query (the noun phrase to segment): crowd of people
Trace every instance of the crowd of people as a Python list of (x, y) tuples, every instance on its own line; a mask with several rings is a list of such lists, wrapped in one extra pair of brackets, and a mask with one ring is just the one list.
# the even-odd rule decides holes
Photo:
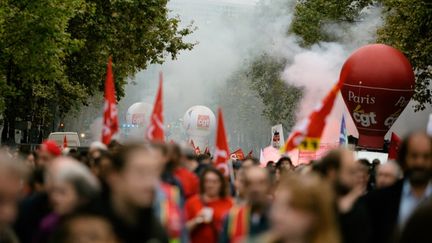
[(321, 159), (307, 164), (294, 166), (290, 158), (283, 156), (280, 160), (262, 165), (257, 159), (249, 157), (244, 160), (232, 162), (231, 176), (226, 176), (213, 166), (211, 154), (196, 154), (193, 149), (173, 144), (150, 143), (134, 144), (111, 143), (108, 147), (98, 142), (93, 143), (86, 153), (70, 149), (61, 150), (53, 141), (45, 141), (36, 151), (25, 154), (3, 149), (0, 153), (0, 243), (41, 243), (45, 242), (64, 243), (166, 243), (238, 243), (242, 242), (285, 243), (383, 243), (432, 242), (432, 235), (428, 230), (432, 217), (432, 139), (424, 133), (413, 133), (405, 138), (400, 147), (397, 161), (356, 160), (353, 152), (343, 148), (331, 151)]

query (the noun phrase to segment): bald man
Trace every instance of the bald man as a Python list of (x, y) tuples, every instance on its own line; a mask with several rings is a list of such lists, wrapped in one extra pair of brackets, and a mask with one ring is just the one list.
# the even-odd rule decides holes
[(383, 188), (388, 187), (394, 184), (400, 179), (402, 178), (402, 172), (399, 165), (395, 162), (395, 161), (391, 160), (385, 163), (381, 164), (377, 167), (376, 174), (376, 188), (379, 189)]

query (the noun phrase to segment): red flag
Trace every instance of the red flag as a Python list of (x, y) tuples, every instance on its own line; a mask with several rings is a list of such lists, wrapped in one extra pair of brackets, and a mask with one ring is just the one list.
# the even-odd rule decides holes
[(196, 148), (194, 143), (192, 139), (190, 142), (190, 143), (193, 149), (195, 150)]
[(204, 153), (205, 154), (210, 154), (210, 150), (207, 146)]
[(237, 160), (244, 160), (245, 158), (245, 156), (243, 150), (240, 148), (238, 149), (232, 153), (231, 152), (230, 158), (234, 158), (233, 157)]
[(66, 135), (64, 137), (63, 144), (63, 148), (67, 148), (68, 147), (68, 143)]
[(247, 154), (246, 158), (253, 158), (253, 150), (252, 150)]
[(326, 120), (333, 107), (335, 99), (343, 84), (343, 79), (341, 78), (333, 87), (324, 99), (312, 112), (309, 117), (301, 122), (294, 130), (292, 134), (284, 146), (282, 147), (281, 152), (285, 153), (294, 149), (298, 147), (303, 150), (315, 151), (319, 149), (319, 141), (326, 124)]
[(228, 169), (227, 161), (229, 160), (229, 149), (225, 131), (225, 130), (222, 111), (219, 107), (218, 112), (217, 130), (216, 141), (216, 147), (214, 157), (214, 161), (217, 168), (220, 169), (227, 177), (229, 172)]
[(200, 155), (201, 153), (199, 146), (195, 148), (195, 153), (196, 155)]
[(401, 139), (393, 132), (392, 131), (391, 138), (391, 139), (388, 151), (388, 159), (397, 159), (397, 157), (399, 149), (401, 143)]
[(151, 140), (152, 141), (158, 141), (163, 142), (165, 138), (164, 132), (163, 121), (164, 123), (163, 114), (163, 102), (162, 98), (163, 80), (163, 76), (162, 72), (160, 72), (159, 79), (159, 88), (157, 92), (156, 98), (150, 120), (150, 122), (149, 126), (147, 130), (147, 139)]
[(103, 125), (102, 138), (102, 142), (107, 145), (109, 144), (113, 136), (118, 132), (119, 128), (116, 103), (115, 89), (113, 76), (112, 69), (112, 58), (110, 57), (108, 62), (107, 69), (107, 74), (105, 84), (105, 96), (104, 94), (105, 101), (104, 110)]

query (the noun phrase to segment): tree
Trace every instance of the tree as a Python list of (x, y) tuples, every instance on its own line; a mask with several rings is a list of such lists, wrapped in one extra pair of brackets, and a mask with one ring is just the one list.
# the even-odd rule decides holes
[(226, 129), (229, 137), (229, 145), (232, 150), (239, 148), (241, 148), (246, 152), (254, 149), (256, 157), (260, 155), (255, 152), (260, 152), (259, 149), (269, 145), (271, 137), (270, 136), (270, 127), (272, 125), (267, 117), (262, 114), (265, 107), (261, 99), (255, 90), (251, 88), (251, 82), (246, 69), (239, 69), (227, 80), (226, 86), (222, 86), (216, 93), (216, 103), (223, 108)]
[(432, 7), (431, 1), (421, 0), (363, 0), (359, 1), (355, 0), (302, 0), (296, 6), (294, 19), (291, 25), (290, 31), (301, 37), (301, 43), (305, 48), (322, 41), (338, 41), (337, 37), (326, 32), (324, 27), (328, 24), (337, 22), (352, 23), (356, 21), (361, 21), (359, 14), (364, 7), (372, 4), (378, 6), (382, 6), (385, 19), (385, 23), (378, 31), (378, 35), (377, 42), (387, 44), (401, 50), (408, 58), (415, 69), (416, 79), (416, 86), (413, 98), (417, 103), (415, 106), (416, 111), (425, 109), (427, 104), (432, 104), (432, 92), (430, 86), (432, 79), (432, 55), (430, 55), (432, 48)]
[(302, 0), (304, 1), (299, 1), (295, 8), (294, 18), (289, 31), (301, 37), (301, 46), (308, 47), (316, 43), (323, 41), (337, 41), (336, 37), (325, 31), (325, 25), (336, 22), (341, 22), (352, 23), (357, 20), (360, 12), (365, 6), (372, 4), (373, 0)]
[(425, 109), (427, 104), (432, 104), (432, 97), (430, 85), (432, 78), (432, 13), (432, 4), (430, 1), (420, 0), (382, 0), (385, 5), (386, 20), (384, 26), (378, 30), (378, 42), (384, 43), (392, 46), (402, 51), (409, 59), (415, 70), (416, 76), (416, 83), (415, 94), (413, 98), (417, 103), (415, 107), (417, 111)]
[(81, 104), (85, 104), (88, 99), (102, 90), (106, 64), (109, 55), (113, 56), (118, 98), (123, 97), (123, 87), (126, 83), (125, 79), (151, 63), (162, 63), (168, 54), (174, 59), (180, 51), (191, 49), (194, 44), (183, 41), (183, 37), (193, 32), (191, 27), (180, 29), (178, 18), (169, 18), (165, 0), (146, 1), (132, 0), (47, 0), (31, 1), (5, 0), (0, 6), (0, 36), (0, 87), (6, 108), (3, 113), (5, 122), (1, 140), (13, 144), (16, 121), (28, 121), (45, 126), (52, 125), (50, 130), (55, 130), (60, 118), (67, 112)]
[(286, 61), (266, 54), (262, 54), (253, 60), (252, 61), (247, 72), (247, 76), (250, 80), (252, 88), (256, 91), (265, 106), (263, 110), (263, 115), (267, 117), (273, 125), (282, 123), (284, 128), (290, 130), (293, 126), (296, 120), (295, 114), (298, 103), (302, 96), (302, 88), (287, 84), (281, 79), (281, 75), (286, 65)]
[(194, 43), (183, 42), (183, 37), (193, 32), (191, 26), (183, 29), (179, 28), (180, 19), (176, 18), (168, 18), (167, 0), (144, 1), (136, 0), (117, 0), (113, 1), (105, 0), (86, 0), (93, 7), (93, 11), (87, 11), (71, 20), (69, 28), (72, 37), (86, 40), (83, 48), (78, 52), (73, 53), (67, 61), (68, 67), (68, 75), (72, 81), (85, 83), (88, 93), (93, 95), (95, 91), (102, 90), (106, 60), (109, 55), (113, 55), (113, 65), (116, 81), (116, 89), (118, 97), (122, 97), (127, 77), (133, 75), (138, 71), (144, 69), (150, 64), (161, 64), (169, 53), (172, 59), (176, 58), (180, 51), (193, 49)]
[(285, 61), (266, 54), (262, 54), (245, 61), (244, 67), (236, 71), (218, 93), (218, 103), (223, 107), (226, 121), (227, 129), (230, 133), (231, 140), (230, 143), (232, 149), (237, 146), (247, 150), (253, 149), (257, 152), (259, 149), (269, 145), (271, 137), (271, 125), (283, 124), (285, 131), (289, 131), (296, 121), (295, 112), (303, 91), (300, 88), (285, 84), (280, 75), (285, 65)]
[(78, 97), (82, 96), (83, 87), (79, 85), (72, 86), (64, 74), (65, 66), (63, 61), (70, 51), (79, 47), (81, 41), (72, 39), (66, 30), (69, 20), (85, 8), (85, 2), (81, 0), (66, 1), (62, 0), (14, 1), (3, 1), (2, 10), (0, 49), (0, 74), (2, 94), (5, 103), (4, 118), (5, 122), (1, 140), (5, 139), (14, 144), (15, 128), (15, 122), (22, 119), (28, 120), (30, 115), (42, 117), (44, 113), (48, 111), (47, 101), (55, 99), (57, 92), (65, 90), (70, 94)]

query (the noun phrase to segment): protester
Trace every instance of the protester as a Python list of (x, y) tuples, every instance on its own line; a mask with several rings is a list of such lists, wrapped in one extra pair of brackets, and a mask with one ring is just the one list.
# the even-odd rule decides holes
[(22, 181), (25, 175), (25, 169), (24, 165), (21, 161), (17, 161), (10, 156), (6, 151), (0, 149), (0, 229), (8, 228), (14, 221), (16, 217), (17, 213), (17, 203), (20, 198), (21, 194), (22, 186)]
[(404, 174), (404, 178), (392, 186), (372, 192), (367, 196), (366, 201), (372, 228), (372, 243), (385, 243), (392, 242), (398, 229), (403, 229), (407, 220), (420, 203), (430, 197), (432, 194), (431, 173), (432, 169), (432, 142), (430, 137), (423, 133), (413, 133), (404, 139), (399, 149), (398, 160)]
[(181, 204), (182, 206), (185, 199), (185, 195), (182, 184), (181, 184), (180, 180), (178, 180), (174, 173), (175, 170), (177, 166), (176, 161), (171, 158), (173, 155), (174, 146), (171, 144), (166, 146), (162, 144), (158, 143), (153, 143), (152, 145), (156, 152), (156, 153), (159, 157), (160, 163), (165, 166), (163, 166), (163, 171), (161, 177), (163, 183), (176, 187), (180, 194), (180, 198)]
[(314, 170), (321, 174), (333, 187), (335, 195), (335, 203), (342, 236), (341, 238), (342, 242), (349, 243), (360, 243), (369, 242), (370, 238), (370, 230), (368, 226), (368, 219), (364, 203), (360, 199), (365, 191), (365, 185), (360, 178), (362, 175), (362, 169), (355, 160), (352, 152), (344, 149), (331, 151), (318, 162), (313, 165)]
[(44, 192), (45, 190), (45, 185), (44, 187), (45, 182), (45, 178), (44, 171), (42, 168), (34, 168), (29, 177), (28, 185), (29, 189), (27, 196), (30, 196), (36, 194), (36, 195)]
[(182, 185), (182, 189), (185, 197), (187, 199), (197, 194), (199, 186), (199, 180), (197, 176), (192, 172), (187, 169), (181, 162), (182, 155), (181, 150), (179, 146), (174, 144), (170, 144), (168, 148), (169, 163), (172, 168), (172, 171), (175, 177), (180, 183)]
[(275, 180), (277, 184), (281, 179), (283, 177), (291, 171), (294, 171), (294, 166), (293, 166), (290, 158), (288, 157), (281, 157), (283, 158), (279, 159), (275, 166)]
[(103, 215), (107, 216), (121, 242), (125, 243), (148, 242), (168, 242), (167, 236), (161, 225), (155, 216), (152, 206), (155, 199), (155, 191), (160, 181), (160, 176), (163, 166), (157, 158), (155, 150), (146, 145), (126, 145), (119, 147), (113, 156), (112, 167), (108, 176), (108, 182), (111, 192), (108, 200), (104, 200), (99, 204)]
[(260, 165), (260, 161), (257, 158), (252, 157), (245, 159), (242, 163), (242, 168), (246, 168), (245, 169), (255, 166), (259, 166)]
[(57, 231), (53, 236), (53, 240), (50, 242), (57, 243), (120, 243), (120, 242), (114, 232), (112, 226), (106, 218), (100, 215), (85, 212), (83, 213), (77, 213), (70, 216), (64, 221)]
[(232, 199), (228, 196), (226, 180), (221, 172), (214, 168), (208, 168), (201, 174), (200, 189), (200, 193), (190, 198), (186, 203), (185, 208), (187, 220), (187, 227), (190, 233), (191, 243), (201, 243), (204, 238), (207, 243), (216, 243), (219, 239), (219, 235), (221, 231), (223, 218), (233, 205)]
[(242, 206), (246, 204), (246, 197), (245, 178), (245, 168), (240, 167), (236, 172), (235, 175), (234, 187), (235, 189), (235, 204), (238, 206)]
[(97, 198), (100, 188), (97, 178), (93, 176), (87, 167), (72, 158), (63, 157), (54, 160), (48, 169), (47, 174), (48, 194), (52, 206), (53, 212), (44, 217), (39, 226), (39, 230), (37, 233), (33, 242), (48, 242), (53, 233), (57, 228), (64, 217), (74, 212), (77, 208), (82, 207)]
[(199, 164), (197, 168), (195, 170), (196, 175), (199, 176), (200, 176), (203, 171), (207, 168), (212, 166), (211, 157), (207, 154), (201, 154), (196, 157), (196, 158)]
[[(189, 242), (188, 233), (185, 226), (185, 217), (183, 212), (184, 200), (181, 191), (181, 186), (174, 177), (168, 182), (163, 180), (163, 176), (157, 187), (155, 199), (153, 206), (156, 216), (164, 228), (166, 229), (170, 242), (178, 242), (185, 243)], [(167, 146), (161, 143), (152, 143), (151, 145), (155, 152), (155, 157), (162, 166), (166, 168), (167, 160)], [(175, 181), (177, 183), (170, 184)]]
[(272, 185), (270, 177), (266, 169), (260, 168), (258, 166), (254, 166), (245, 170), (245, 186), (246, 192), (245, 192), (247, 201), (246, 205), (236, 206), (231, 209), (225, 219), (221, 236), (219, 243), (234, 243), (241, 242), (247, 238), (256, 236), (263, 233), (269, 229), (269, 224), (268, 213), (270, 205), (271, 189), (272, 191), (271, 184)]
[(376, 169), (376, 177), (375, 181), (376, 187), (377, 189), (381, 189), (387, 187), (388, 187), (394, 184), (399, 180), (402, 179), (402, 172), (400, 166), (395, 161), (391, 160), (390, 160), (386, 162), (386, 163), (378, 165)]
[[(269, 164), (265, 167), (268, 172), (270, 178), (272, 190), (271, 193), (273, 196), (274, 190), (279, 180), (278, 175), (277, 176), (278, 171), (274, 163), (271, 165), (269, 165)], [(271, 160), (270, 162), (272, 162)]]
[(381, 162), (379, 159), (375, 158), (376, 159), (373, 159), (371, 164), (370, 171), (370, 184), (372, 189), (376, 189), (376, 175), (378, 166), (382, 163)]
[(202, 165), (208, 166), (212, 165), (211, 156), (209, 154), (203, 153), (205, 154), (199, 154), (197, 157), (197, 159), (201, 166)]
[(27, 166), (31, 169), (35, 168), (38, 163), (37, 160), (38, 162), (38, 154), (34, 151), (29, 153), (28, 154), (25, 159), (25, 162), (26, 166)]
[[(46, 184), (44, 183), (43, 188), (40, 192), (32, 193), (21, 202), (19, 206), (19, 214), (16, 222), (14, 226), (15, 231), (17, 234), (21, 243), (31, 243), (43, 218), (49, 214), (52, 210), (46, 190), (48, 189)], [(46, 140), (40, 145), (38, 152), (37, 168), (41, 169), (43, 174), (45, 174), (47, 170), (55, 159), (61, 156), (61, 150), (54, 140)]]
[(323, 181), (316, 175), (305, 176), (290, 174), (286, 178), (282, 179), (276, 192), (275, 198), (271, 210), (271, 227), (270, 232), (251, 241), (254, 242), (272, 243), (281, 242), (298, 242), (321, 243), (338, 243), (340, 242), (337, 224), (333, 210), (333, 195), (330, 185)]
[(274, 161), (268, 161), (266, 164), (266, 168), (270, 169), (274, 169), (276, 165)]
[(88, 165), (92, 173), (103, 182), (105, 182), (108, 174), (111, 169), (112, 165), (112, 156), (111, 152), (107, 151), (101, 150), (99, 155), (95, 158), (89, 158), (89, 165)]
[(199, 176), (198, 173), (199, 162), (198, 162), (196, 153), (194, 149), (190, 147), (185, 147), (183, 148), (182, 149), (182, 154), (181, 163), (184, 167), (190, 171), (195, 173), (198, 177)]
[[(266, 242), (353, 243), (378, 242), (382, 243), (429, 242), (428, 227), (417, 227), (431, 221), (432, 189), (432, 139), (423, 133), (415, 133), (406, 138), (400, 147), (398, 162), (401, 169), (392, 161), (376, 166), (376, 189), (371, 187), (372, 176), (369, 161), (355, 159), (352, 151), (338, 149), (330, 152), (321, 159), (293, 167), (292, 161), (286, 156), (265, 168), (254, 158), (238, 161), (232, 165), (234, 178), (226, 178), (212, 165), (209, 155), (199, 156), (182, 150), (175, 144), (152, 143), (123, 145), (115, 141), (109, 148), (94, 143), (90, 153), (76, 156), (80, 161), (67, 157), (60, 157), (59, 147), (52, 141), (45, 141), (39, 148), (34, 165), (31, 157), (27, 163), (16, 162), (11, 155), (0, 151), (0, 242), (18, 243), (17, 235), (22, 243), (54, 242), (59, 243), (127, 243), (146, 242), (195, 243), (204, 242), (213, 243)], [(29, 182), (23, 181), (22, 167), (31, 170)], [(15, 208), (21, 198), (18, 217), (13, 228), (10, 227), (16, 215)], [(403, 170), (405, 177), (399, 181)], [(29, 191), (23, 187), (28, 184)]]
[(99, 141), (95, 141), (91, 143), (89, 148), (88, 155), (91, 159), (95, 159), (99, 158), (102, 154), (104, 152), (108, 149), (106, 145)]
[(357, 176), (360, 184), (364, 189), (365, 187), (365, 193), (372, 190), (371, 179), (370, 173), (371, 169), (371, 163), (366, 159), (359, 159), (357, 161), (359, 169), (358, 168)]
[(54, 160), (54, 159), (62, 154), (61, 150), (56, 142), (52, 140), (45, 140), (41, 145), (38, 151), (38, 158), (40, 158), (36, 161), (38, 162), (37, 166), (44, 167), (48, 166), (50, 162)]
[(276, 164), (276, 168), (279, 168), (283, 170), (289, 171), (293, 171), (295, 167), (294, 166), (290, 158), (288, 157), (283, 156), (278, 160)]
[(293, 172), (295, 167), (294, 166), (292, 163), (291, 159), (288, 157), (281, 157), (276, 164), (275, 169), (275, 182), (278, 183), (281, 179), (284, 176), (290, 172)]

